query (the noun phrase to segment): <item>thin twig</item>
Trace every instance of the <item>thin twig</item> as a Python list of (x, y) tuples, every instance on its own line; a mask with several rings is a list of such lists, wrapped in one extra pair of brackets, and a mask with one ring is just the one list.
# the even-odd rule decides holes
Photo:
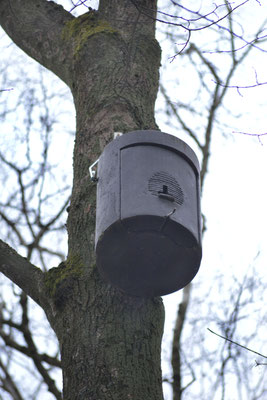
[(266, 85), (267, 83), (267, 82), (256, 82), (255, 84), (242, 86), (238, 85), (226, 85), (217, 81), (213, 80), (212, 81), (221, 86), (224, 87), (237, 89), (239, 91), (241, 89), (245, 89), (258, 87), (264, 85)]
[(209, 331), (214, 334), (221, 338), (230, 342), (251, 352), (252, 352), (262, 357), (267, 359), (267, 356), (264, 355), (251, 349), (236, 342), (215, 332), (213, 331), (209, 328), (207, 328), (208, 330)]

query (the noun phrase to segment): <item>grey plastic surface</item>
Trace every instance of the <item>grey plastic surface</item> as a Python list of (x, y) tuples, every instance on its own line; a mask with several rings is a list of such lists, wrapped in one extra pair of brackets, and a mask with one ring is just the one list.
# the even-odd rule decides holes
[(167, 294), (180, 289), (190, 282), (198, 271), (201, 259), (200, 197), (199, 193), (199, 163), (193, 151), (187, 144), (173, 136), (159, 131), (136, 131), (125, 134), (108, 144), (101, 155), (98, 167), (96, 233), (96, 245), (97, 265), (101, 274), (106, 280), (129, 294), (148, 297)]

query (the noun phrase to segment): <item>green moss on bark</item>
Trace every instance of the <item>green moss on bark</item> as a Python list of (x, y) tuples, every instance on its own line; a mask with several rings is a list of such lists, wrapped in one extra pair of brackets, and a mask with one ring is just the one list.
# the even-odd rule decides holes
[(82, 260), (79, 255), (72, 255), (70, 254), (66, 262), (60, 263), (58, 267), (52, 268), (45, 274), (45, 284), (48, 292), (50, 296), (54, 297), (57, 291), (61, 285), (67, 281), (71, 281), (76, 280), (83, 274), (84, 269), (84, 265)]
[(84, 14), (67, 22), (62, 32), (62, 38), (65, 40), (69, 40), (73, 38), (75, 42), (75, 49), (74, 54), (76, 57), (84, 45), (87, 41), (89, 37), (99, 33), (114, 33), (118, 32), (106, 21), (98, 18), (97, 12), (90, 11), (90, 12)]

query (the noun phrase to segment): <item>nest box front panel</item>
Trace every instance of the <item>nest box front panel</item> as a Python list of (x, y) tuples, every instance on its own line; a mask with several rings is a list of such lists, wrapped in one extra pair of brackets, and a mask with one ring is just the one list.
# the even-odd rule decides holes
[(121, 149), (121, 160), (120, 165), (121, 181), (120, 185), (121, 201), (121, 220), (140, 215), (152, 215), (161, 217), (165, 217), (169, 215), (170, 219), (186, 227), (195, 237), (198, 242), (199, 238), (198, 213), (198, 184), (195, 172), (191, 166), (185, 159), (172, 149), (155, 145), (142, 145), (142, 144)]

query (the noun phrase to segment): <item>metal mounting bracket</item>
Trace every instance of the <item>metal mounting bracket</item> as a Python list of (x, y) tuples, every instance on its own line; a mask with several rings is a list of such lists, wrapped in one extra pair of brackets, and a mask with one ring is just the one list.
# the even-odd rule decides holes
[(94, 169), (92, 168), (96, 167), (96, 166), (99, 161), (99, 159), (97, 159), (89, 168), (90, 177), (91, 181), (96, 182), (98, 181), (98, 178), (96, 176), (96, 168)]

